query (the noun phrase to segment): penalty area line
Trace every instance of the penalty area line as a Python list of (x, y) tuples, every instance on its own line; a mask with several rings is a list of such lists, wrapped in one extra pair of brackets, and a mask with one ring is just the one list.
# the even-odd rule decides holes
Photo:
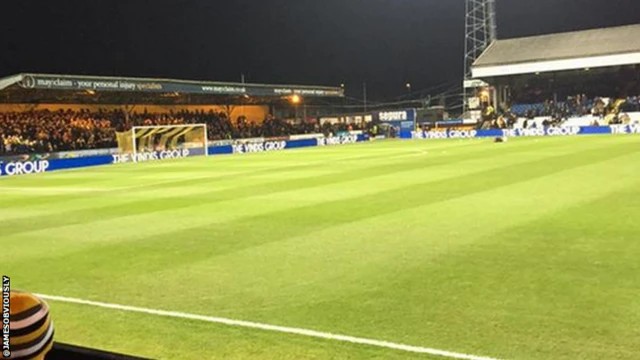
[(499, 360), (494, 358), (454, 352), (430, 348), (395, 343), (387, 341), (383, 341), (329, 333), (305, 329), (288, 327), (224, 318), (152, 309), (85, 300), (66, 297), (39, 294), (35, 294), (43, 299), (50, 301), (89, 306), (128, 312), (140, 313), (145, 314), (173, 318), (186, 319), (238, 327), (262, 330), (329, 340), (396, 350), (414, 353), (426, 354), (453, 359), (470, 360)]

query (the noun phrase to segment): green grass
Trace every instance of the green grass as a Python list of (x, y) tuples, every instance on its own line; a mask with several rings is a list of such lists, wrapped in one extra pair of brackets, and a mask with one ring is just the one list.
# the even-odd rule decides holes
[[(127, 305), (309, 329), (504, 359), (637, 359), (640, 342), (640, 138), (634, 136), (519, 139), (496, 145), (487, 140), (402, 142), (381, 142), (339, 147), (105, 167), (0, 179), (0, 272), (12, 276), (13, 289)], [(436, 359), (430, 356), (202, 322), (51, 302), (58, 341), (154, 358), (175, 359)]]

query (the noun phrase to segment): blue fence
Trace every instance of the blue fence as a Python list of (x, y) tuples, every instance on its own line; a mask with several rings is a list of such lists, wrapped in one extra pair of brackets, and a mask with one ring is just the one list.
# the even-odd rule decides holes
[(524, 129), (515, 129), (501, 130), (497, 129), (487, 130), (451, 130), (443, 131), (415, 132), (411, 135), (413, 139), (454, 139), (475, 138), (498, 137), (532, 137), (555, 136), (601, 135), (611, 134), (615, 135), (624, 134), (640, 134), (640, 124), (635, 125), (621, 125), (605, 126), (601, 127), (597, 126), (579, 127), (552, 127)]
[[(41, 173), (65, 169), (70, 169), (130, 162), (143, 162), (157, 160), (181, 158), (204, 154), (193, 149), (138, 154), (136, 158), (125, 155), (98, 155), (66, 159), (44, 159), (29, 161), (0, 161), (0, 176), (11, 176)], [(640, 124), (634, 125), (618, 125), (602, 127), (554, 127), (527, 129), (501, 130), (451, 130), (439, 132), (413, 132), (411, 138), (416, 139), (453, 139), (499, 137), (563, 136), (617, 134), (640, 134)], [(359, 134), (354, 134), (328, 138), (317, 138), (294, 140), (267, 140), (256, 142), (235, 141), (230, 145), (220, 145), (208, 147), (208, 156), (280, 151), (291, 149), (321, 146), (337, 146), (370, 140), (367, 135)]]
[[(131, 162), (145, 162), (158, 160), (182, 158), (200, 155), (204, 155), (204, 151), (196, 149), (182, 150), (140, 153), (135, 156), (114, 154), (82, 157), (67, 159), (44, 159), (29, 161), (0, 161), (0, 176), (10, 176), (34, 174), (66, 169), (70, 169)], [(295, 140), (266, 140), (258, 142), (250, 142), (236, 141), (231, 145), (224, 145), (212, 146), (208, 148), (208, 155), (212, 156), (236, 154), (279, 151), (291, 149), (321, 146), (344, 145), (368, 140), (368, 136), (361, 134), (328, 138), (315, 138)]]
[(94, 156), (69, 159), (35, 160), (37, 161), (12, 162), (0, 163), (0, 176), (7, 176), (24, 175), (40, 173), (66, 169), (70, 169), (95, 166), (102, 165), (106, 165), (114, 163), (113, 156), (107, 155), (100, 156)]

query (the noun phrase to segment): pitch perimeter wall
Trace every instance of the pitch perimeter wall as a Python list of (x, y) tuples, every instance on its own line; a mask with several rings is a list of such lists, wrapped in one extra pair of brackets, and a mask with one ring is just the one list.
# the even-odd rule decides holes
[[(105, 149), (103, 150), (94, 150), (47, 154), (38, 154), (8, 157), (0, 159), (0, 176), (11, 176), (35, 174), (60, 170), (126, 163), (155, 161), (185, 158), (199, 155), (203, 155), (203, 150), (187, 149), (147, 152), (134, 155), (116, 153), (115, 149)], [(320, 135), (290, 136), (292, 137), (267, 139), (263, 138), (230, 141), (220, 141), (212, 142), (208, 149), (208, 156), (269, 152), (320, 146), (336, 146), (368, 141), (369, 137), (361, 132), (354, 132), (350, 134), (344, 134), (340, 136), (329, 138)]]
[[(125, 163), (155, 161), (184, 158), (198, 155), (188, 149), (168, 151), (160, 151), (136, 154), (136, 156), (118, 154), (112, 149), (65, 153), (63, 158), (59, 158), (61, 154), (29, 155), (0, 159), (0, 176), (10, 176), (34, 174), (69, 169)], [(590, 135), (617, 135), (640, 134), (640, 124), (632, 125), (595, 126), (579, 127), (552, 127), (528, 129), (488, 130), (457, 130), (422, 132), (413, 132), (410, 137), (415, 140), (462, 139), (501, 137), (583, 136)], [(285, 138), (267, 139), (262, 138), (213, 142), (208, 149), (208, 156), (282, 151), (292, 149), (323, 146), (337, 146), (362, 142), (369, 140), (369, 136), (360, 131), (331, 138), (327, 138), (321, 135), (313, 135), (293, 136)]]

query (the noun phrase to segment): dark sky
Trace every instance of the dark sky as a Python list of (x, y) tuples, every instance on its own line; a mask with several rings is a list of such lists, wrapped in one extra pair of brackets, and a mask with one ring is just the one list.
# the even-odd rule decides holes
[[(344, 81), (351, 95), (358, 96), (362, 81), (366, 81), (373, 97), (379, 98), (402, 94), (405, 82), (411, 81), (414, 91), (461, 78), (463, 65), (464, 0), (112, 0), (1, 0), (0, 8), (0, 76), (23, 72), (36, 72), (95, 75), (144, 76), (210, 80), (239, 81), (241, 73), (245, 73), (249, 82), (257, 82), (338, 85)], [(640, 0), (497, 0), (499, 37), (503, 38), (635, 23), (640, 22)]]

